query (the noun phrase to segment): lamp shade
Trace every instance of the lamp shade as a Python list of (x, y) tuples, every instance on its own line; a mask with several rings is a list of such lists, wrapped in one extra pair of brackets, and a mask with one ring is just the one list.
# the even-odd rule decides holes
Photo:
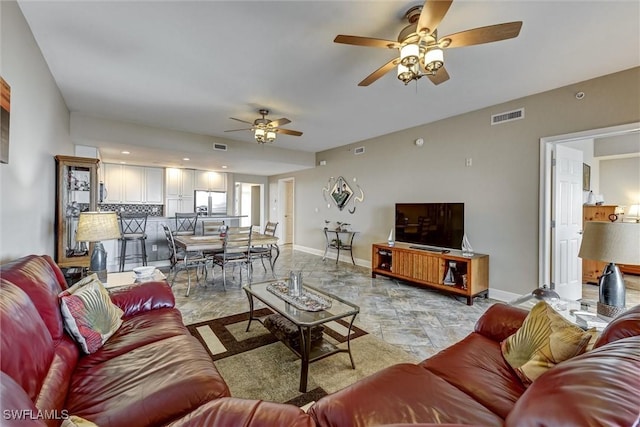
[(628, 217), (626, 218), (632, 218), (636, 219), (640, 217), (640, 205), (636, 204), (630, 206), (626, 216)]
[(592, 221), (585, 224), (580, 250), (578, 256), (581, 258), (593, 260), (624, 264), (640, 265), (640, 224), (636, 223), (608, 222), (602, 222)]
[(78, 227), (76, 237), (76, 241), (81, 242), (98, 242), (104, 240), (120, 239), (121, 235), (116, 212), (81, 212), (79, 218)]

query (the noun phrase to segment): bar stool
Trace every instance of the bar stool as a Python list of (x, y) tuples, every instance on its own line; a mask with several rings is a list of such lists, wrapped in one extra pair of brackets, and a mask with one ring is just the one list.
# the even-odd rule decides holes
[(197, 223), (198, 217), (197, 213), (192, 212), (190, 213), (175, 213), (176, 227), (173, 233), (175, 235), (191, 235), (195, 234)]
[(119, 270), (121, 273), (124, 269), (125, 263), (127, 259), (126, 251), (128, 242), (132, 242), (139, 241), (141, 250), (139, 254), (135, 254), (129, 255), (128, 259), (133, 260), (141, 259), (144, 266), (147, 266), (146, 241), (147, 236), (146, 233), (147, 213), (120, 213), (120, 223), (122, 235), (121, 239), (120, 264)]

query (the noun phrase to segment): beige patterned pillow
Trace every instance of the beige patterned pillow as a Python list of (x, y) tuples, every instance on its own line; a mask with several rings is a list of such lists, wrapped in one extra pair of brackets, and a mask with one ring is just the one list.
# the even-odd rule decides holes
[(549, 369), (561, 362), (585, 352), (592, 335), (567, 320), (554, 310), (546, 302), (542, 301), (534, 306), (519, 330), (501, 343), (501, 348), (504, 358), (515, 371), (522, 381), (527, 386)]
[(70, 334), (80, 345), (85, 353), (90, 354), (98, 350), (106, 341), (122, 324), (121, 318), (124, 313), (120, 308), (113, 304), (107, 291), (99, 280), (96, 274), (92, 274), (60, 294), (61, 311), (66, 329)]

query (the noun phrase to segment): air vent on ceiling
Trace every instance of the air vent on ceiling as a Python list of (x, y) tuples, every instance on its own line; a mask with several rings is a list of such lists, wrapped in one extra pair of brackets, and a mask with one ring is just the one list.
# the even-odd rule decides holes
[(214, 150), (223, 151), (227, 151), (228, 148), (226, 144), (218, 143), (213, 143), (213, 148)]
[(519, 109), (494, 115), (491, 116), (491, 125), (500, 124), (516, 120), (523, 119), (524, 117), (524, 107)]
[(364, 154), (363, 153), (365, 152), (365, 148), (366, 147), (362, 146), (354, 149), (354, 155)]

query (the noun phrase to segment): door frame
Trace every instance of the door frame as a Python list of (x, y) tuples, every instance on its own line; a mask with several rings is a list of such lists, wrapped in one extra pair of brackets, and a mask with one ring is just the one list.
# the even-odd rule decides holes
[(287, 194), (286, 189), (286, 185), (291, 185), (292, 187), (291, 195), (293, 208), (291, 213), (292, 215), (291, 227), (292, 227), (291, 233), (292, 239), (291, 244), (295, 245), (295, 177), (289, 177), (287, 178), (278, 179), (278, 219), (282, 227), (280, 227), (280, 238), (283, 243), (287, 233), (285, 216), (286, 210), (286, 200)]
[(552, 278), (551, 273), (551, 257), (553, 252), (551, 234), (551, 225), (553, 204), (552, 185), (552, 165), (555, 149), (555, 145), (567, 142), (584, 139), (610, 137), (640, 131), (640, 121), (627, 124), (572, 133), (540, 138), (540, 160), (539, 227), (539, 267), (538, 284), (550, 287)]

